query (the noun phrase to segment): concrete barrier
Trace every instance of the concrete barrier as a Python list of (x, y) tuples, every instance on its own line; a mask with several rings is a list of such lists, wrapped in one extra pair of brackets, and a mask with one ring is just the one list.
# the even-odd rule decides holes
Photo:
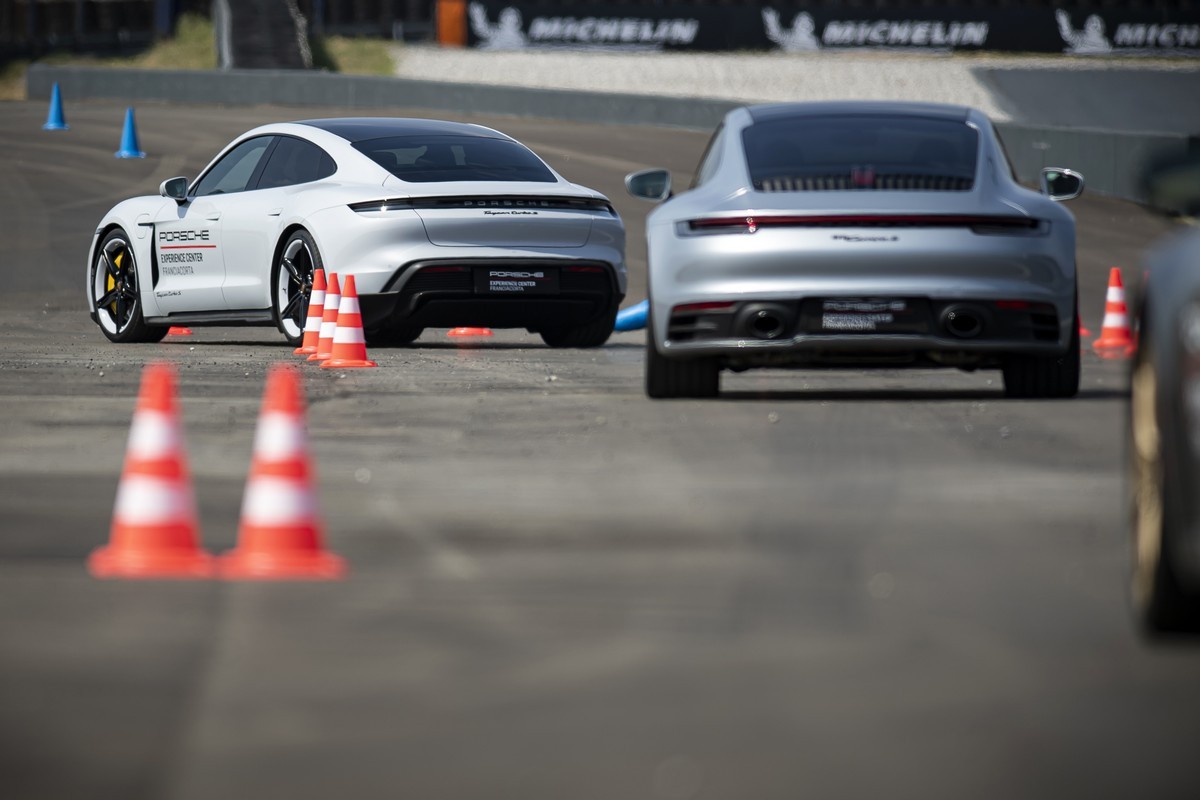
[(996, 123), (1004, 144), (1020, 180), (1034, 182), (1043, 166), (1067, 167), (1084, 174), (1087, 190), (1141, 202), (1147, 199), (1141, 185), (1141, 175), (1147, 164), (1156, 159), (1200, 150), (1200, 137), (1170, 133), (1147, 133), (1043, 127), (1016, 123)]
[[(728, 101), (461, 84), (305, 71), (265, 70), (193, 71), (121, 69), (34, 64), (27, 71), (27, 96), (32, 99), (49, 98), (55, 82), (69, 98), (108, 98), (130, 104), (147, 101), (186, 104), (324, 106), (382, 111), (415, 109), (547, 118), (601, 124), (609, 123), (664, 126), (710, 131), (736, 103)], [(1066, 166), (1084, 173), (1089, 190), (1142, 202), (1145, 198), (1138, 184), (1140, 171), (1149, 158), (1200, 150), (1200, 137), (1174, 133), (1145, 133), (1059, 128), (1017, 123), (997, 123), (1019, 178), (1033, 182), (1042, 166)]]

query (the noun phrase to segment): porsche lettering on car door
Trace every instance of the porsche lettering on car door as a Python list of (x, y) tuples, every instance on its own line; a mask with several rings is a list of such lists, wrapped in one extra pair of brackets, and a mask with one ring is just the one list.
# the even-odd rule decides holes
[(221, 250), (219, 213), (210, 199), (200, 198), (178, 209), (179, 219), (159, 220), (154, 228), (154, 247), (156, 271), (153, 292), (160, 313), (164, 314), (221, 309), (224, 305), (221, 288), (225, 275), (223, 256)]

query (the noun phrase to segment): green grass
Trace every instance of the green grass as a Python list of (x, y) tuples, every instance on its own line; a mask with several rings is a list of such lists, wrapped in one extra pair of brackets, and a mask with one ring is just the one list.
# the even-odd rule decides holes
[(25, 100), (25, 72), (29, 62), (24, 60), (10, 62), (0, 65), (0, 101)]
[[(156, 43), (141, 53), (124, 57), (98, 57), (56, 51), (40, 60), (44, 63), (62, 65), (98, 66), (113, 68), (154, 69), (209, 70), (217, 67), (212, 22), (203, 16), (188, 14), (180, 17), (174, 38)], [(392, 44), (389, 40), (333, 36), (322, 39), (314, 37), (311, 41), (315, 68), (350, 74), (390, 76), (394, 74), (394, 66), (390, 51)], [(0, 100), (25, 100), (25, 72), (30, 62), (23, 60), (0, 64)]]
[[(393, 44), (390, 40), (330, 36), (323, 39), (313, 38), (312, 43), (314, 66), (345, 74), (390, 76), (395, 74), (395, 65), (390, 51)], [(326, 55), (325, 59), (318, 58), (321, 51)]]

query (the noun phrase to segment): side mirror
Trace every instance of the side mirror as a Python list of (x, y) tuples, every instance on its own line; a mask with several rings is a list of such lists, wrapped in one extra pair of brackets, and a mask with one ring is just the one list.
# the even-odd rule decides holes
[(652, 201), (661, 201), (672, 197), (670, 173), (664, 169), (648, 169), (628, 174), (625, 179), (626, 189), (632, 196)]
[(185, 177), (174, 177), (164, 181), (160, 184), (159, 191), (161, 196), (173, 199), (181, 205), (186, 201), (188, 186), (188, 179)]
[(1187, 156), (1170, 158), (1158, 161), (1151, 165), (1143, 178), (1143, 190), (1149, 204), (1156, 209), (1181, 215), (1193, 215), (1200, 214), (1200, 155), (1193, 154)]
[(1084, 186), (1084, 179), (1082, 175), (1069, 169), (1053, 167), (1049, 167), (1041, 169), (1040, 180), (1040, 188), (1043, 194), (1047, 195), (1051, 200), (1062, 201), (1074, 199), (1082, 193)]

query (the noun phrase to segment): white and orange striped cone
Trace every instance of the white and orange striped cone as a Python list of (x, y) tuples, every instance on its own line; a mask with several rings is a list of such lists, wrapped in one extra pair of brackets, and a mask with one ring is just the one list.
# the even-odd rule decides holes
[(340, 290), (337, 273), (330, 272), (327, 277), (327, 286), (324, 298), (322, 319), (317, 347), (317, 351), (308, 357), (307, 361), (322, 361), (330, 357), (335, 333), (340, 302)]
[(92, 552), (87, 561), (88, 571), (97, 578), (205, 578), (215, 574), (214, 558), (199, 547), (199, 529), (179, 418), (175, 371), (170, 364), (147, 365), (144, 371), (127, 447), (123, 471), (116, 498), (109, 544)]
[(220, 576), (227, 579), (308, 579), (329, 580), (341, 578), (347, 572), (344, 560), (324, 549), (314, 487), (305, 423), (305, 406), (300, 376), (294, 367), (280, 363), (269, 371), (255, 436), (253, 457), (242, 507), (236, 548), (220, 557)]
[(457, 327), (448, 331), (447, 336), (457, 338), (489, 337), (493, 336), (493, 331), (486, 327)]
[(301, 346), (292, 351), (296, 355), (311, 355), (317, 353), (320, 334), (324, 311), (324, 304), (326, 292), (326, 280), (323, 268), (318, 268), (314, 271), (313, 282), (309, 297), (305, 324)]
[(1106, 295), (1106, 307), (1100, 336), (1092, 344), (1093, 351), (1100, 357), (1108, 359), (1120, 359), (1129, 358), (1136, 350), (1132, 337), (1121, 274), (1119, 267), (1112, 267)]
[(331, 353), (330, 357), (319, 364), (323, 368), (362, 368), (377, 367), (377, 363), (368, 359), (359, 303), (356, 288), (354, 275), (350, 275), (345, 278)]

